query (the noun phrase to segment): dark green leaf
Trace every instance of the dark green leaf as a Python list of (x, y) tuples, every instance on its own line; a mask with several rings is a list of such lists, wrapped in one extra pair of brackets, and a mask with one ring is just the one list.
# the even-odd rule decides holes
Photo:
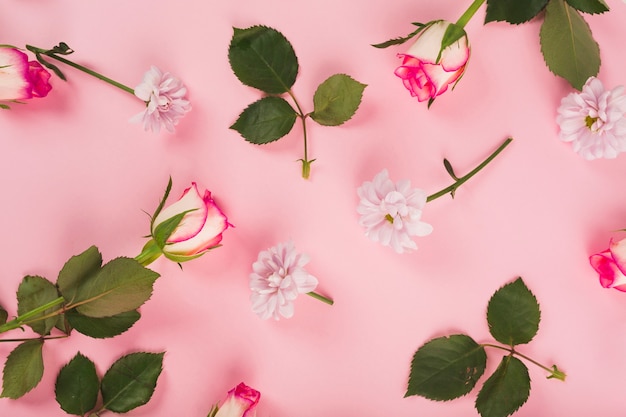
[(6, 310), (1, 306), (0, 307), (0, 324), (5, 324), (7, 320), (8, 316), (8, 314)]
[(22, 343), (15, 348), (8, 356), (3, 369), (3, 389), (1, 397), (15, 399), (19, 398), (37, 386), (43, 375), (44, 367), (43, 363), (42, 348), (44, 343), (42, 339), (33, 339)]
[(62, 409), (69, 414), (83, 416), (95, 407), (99, 390), (99, 380), (94, 363), (89, 359), (78, 352), (72, 360), (61, 369), (57, 378), (55, 388), (56, 399)]
[(540, 31), (541, 50), (548, 68), (555, 74), (565, 79), (575, 88), (580, 90), (589, 77), (597, 75), (600, 67), (600, 54), (599, 47), (593, 38), (590, 28), (577, 11), (561, 0), (550, 0), (546, 9), (546, 15)]
[(363, 93), (366, 85), (354, 80), (350, 76), (342, 74), (335, 74), (319, 85), (314, 95), (314, 111), (311, 115), (311, 118), (321, 125), (330, 126), (334, 126), (341, 125), (352, 117), (355, 113), (360, 105)]
[(153, 394), (159, 376), (162, 370), (163, 353), (134, 353), (125, 356), (116, 361), (106, 373), (102, 380), (101, 388), (103, 400), (103, 407), (116, 413), (124, 413), (148, 402)]
[(418, 349), (413, 358), (407, 392), (404, 396), (419, 395), (432, 400), (445, 401), (460, 397), (470, 392), (484, 372), (486, 364), (486, 354), (483, 346), (477, 344), (473, 339), (466, 335), (459, 334), (446, 337), (442, 337), (431, 340)]
[(106, 317), (113, 316), (139, 308), (144, 303), (149, 299), (152, 293), (153, 284), (159, 276), (156, 272), (144, 267), (134, 259), (119, 257), (106, 264), (84, 284), (77, 288), (74, 304), (79, 304), (76, 308), (81, 314), (92, 317)]
[(152, 232), (154, 219), (157, 217), (162, 210), (171, 191), (172, 185), (172, 181), (171, 176), (170, 176), (163, 196), (160, 202), (151, 218), (151, 221), (150, 228)]
[(400, 37), (391, 39), (381, 43), (371, 45), (376, 48), (386, 48), (390, 46), (395, 45), (403, 44), (417, 35), (422, 31), (432, 24), (432, 21), (426, 25), (419, 23), (415, 23), (413, 24), (419, 27), (414, 31), (404, 37)]
[(493, 295), (489, 302), (487, 310), (487, 318), (490, 332), (495, 339), (500, 342), (511, 346), (530, 342), (536, 334), (538, 330), (540, 319), (540, 312), (539, 305), (535, 297), (532, 293), (526, 286), (520, 277), (511, 283), (505, 285), (497, 291)]
[(518, 24), (526, 22), (530, 20), (534, 17), (545, 7), (549, 0), (487, 0), (487, 8), (485, 22), (486, 23), (493, 21), (506, 21), (513, 24)]
[[(22, 315), (46, 304), (60, 297), (54, 284), (42, 277), (36, 276), (26, 276), (19, 285), (17, 293), (18, 307), (18, 315)], [(31, 322), (27, 324), (35, 332), (43, 336), (48, 334), (55, 325), (57, 320), (57, 316), (53, 316), (45, 319)], [(49, 314), (59, 309), (59, 305), (45, 310), (40, 314), (28, 320), (35, 320), (39, 317)]]
[(458, 180), (459, 179), (456, 175), (450, 162), (446, 159), (444, 159), (443, 162), (445, 168), (447, 172), (454, 180)]
[(569, 5), (574, 8), (582, 12), (587, 13), (594, 14), (603, 13), (609, 10), (608, 6), (606, 4), (603, 0), (566, 0)]
[(530, 391), (530, 379), (527, 367), (518, 359), (509, 355), (504, 357), (496, 370), (485, 382), (477, 397), (475, 406), (482, 417), (505, 417), (511, 415), (517, 410), (527, 401)]
[(279, 139), (288, 133), (292, 128), (295, 122), (297, 116), (295, 111), (283, 98), (270, 96), (271, 97), (265, 97), (253, 103), (249, 106), (240, 114), (238, 119), (230, 128), (237, 131), (249, 142), (256, 144), (265, 144)]
[(270, 94), (280, 94), (288, 91), (294, 83), (298, 72), (298, 61), (292, 46), (282, 34), (274, 29), (263, 26), (254, 26), (246, 29), (234, 28), (234, 32), (229, 49), (229, 59), (232, 70), (240, 81), (244, 84), (261, 90)]
[(72, 257), (67, 261), (59, 273), (57, 285), (61, 294), (68, 303), (73, 303), (76, 297), (76, 293), (80, 287), (86, 285), (90, 278), (98, 273), (102, 264), (102, 257), (96, 246), (92, 246), (80, 254)]
[(68, 310), (65, 314), (68, 321), (75, 330), (87, 336), (94, 338), (108, 338), (116, 336), (123, 333), (133, 326), (140, 317), (140, 313), (134, 310), (118, 314), (113, 316), (96, 318), (83, 315), (75, 310)]

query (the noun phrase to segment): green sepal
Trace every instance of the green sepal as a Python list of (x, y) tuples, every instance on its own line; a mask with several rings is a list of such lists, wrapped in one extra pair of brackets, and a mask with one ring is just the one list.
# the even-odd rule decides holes
[(450, 23), (447, 28), (442, 39), (441, 46), (438, 55), (436, 59), (436, 63), (439, 63), (442, 54), (445, 49), (452, 45), (460, 39), (465, 36), (466, 37), (467, 35), (464, 29), (460, 26), (454, 23)]
[(80, 333), (93, 338), (109, 338), (114, 337), (123, 333), (132, 327), (138, 321), (141, 316), (137, 310), (133, 310), (121, 313), (113, 316), (105, 317), (91, 317), (83, 315), (73, 308), (65, 313), (66, 319), (73, 329)]
[[(18, 307), (17, 311), (19, 316), (25, 314), (52, 301), (56, 300), (59, 296), (56, 286), (45, 278), (37, 276), (25, 276), (19, 286), (17, 293)], [(47, 335), (54, 328), (58, 318), (57, 316), (48, 317), (42, 320), (37, 319), (58, 310), (58, 305), (45, 310), (40, 314), (29, 319), (30, 323), (26, 324), (35, 332), (43, 336)]]
[(419, 348), (414, 355), (412, 362), (408, 386), (405, 396), (419, 395), (432, 400), (443, 401), (451, 400), (465, 395), (471, 391), (485, 370), (487, 358), (484, 347), (478, 344), (469, 336), (462, 334), (458, 334), (445, 337), (441, 337), (430, 340)]
[(237, 120), (230, 128), (240, 133), (245, 140), (254, 144), (266, 144), (277, 140), (281, 138), (291, 131), (295, 122), (297, 116), (296, 112), (287, 101), (280, 97), (270, 96), (256, 101), (248, 106), (239, 116)]
[(39, 384), (43, 375), (44, 368), (42, 350), (44, 341), (41, 339), (33, 339), (21, 343), (9, 354), (6, 360), (3, 371), (3, 389), (0, 397), (16, 399), (21, 397)]
[(511, 415), (521, 407), (528, 399), (530, 392), (530, 379), (527, 367), (518, 359), (510, 355), (503, 357), (496, 371), (487, 379), (479, 392), (475, 403), (475, 407), (482, 417), (505, 417)]
[(10, 106), (5, 104), (0, 103), (0, 109), (10, 110)]
[(215, 417), (215, 416), (219, 410), (219, 408), (218, 404), (214, 404), (211, 408), (207, 416), (208, 417)]
[(602, 0), (566, 0), (569, 5), (574, 8), (584, 13), (595, 14), (600, 14), (609, 11), (609, 8), (606, 3)]
[(418, 23), (414, 22), (413, 25), (417, 26), (417, 29), (407, 35), (403, 37), (394, 38), (384, 42), (376, 44), (372, 44), (373, 47), (382, 49), (393, 45), (397, 45), (402, 44), (406, 42), (416, 36), (421, 32), (437, 21), (433, 21), (426, 24)]
[(309, 116), (318, 123), (325, 126), (335, 126), (343, 124), (355, 114), (360, 105), (365, 85), (344, 74), (335, 74), (327, 79), (318, 86), (314, 95), (314, 110)]
[(539, 14), (544, 8), (548, 2), (548, 0), (526, 0), (522, 1), (518, 0), (487, 0), (487, 8), (486, 12), (485, 23), (493, 21), (505, 21), (512, 24), (518, 24), (526, 22)]
[(162, 210), (171, 191), (172, 187), (172, 179), (170, 175), (164, 194), (157, 207), (154, 213), (151, 217), (150, 229), (152, 232), (155, 218), (159, 215)]
[(169, 238), (176, 230), (179, 226), (186, 214), (198, 210), (196, 209), (191, 209), (177, 214), (167, 219), (160, 223), (154, 228), (152, 236), (157, 246), (162, 249), (165, 247), (166, 243)]
[(57, 377), (55, 385), (55, 397), (61, 408), (69, 414), (83, 416), (88, 412), (94, 409), (98, 396), (100, 383), (94, 363), (79, 352), (60, 371)]
[(8, 313), (1, 305), (0, 307), (0, 325), (6, 323), (8, 318)]

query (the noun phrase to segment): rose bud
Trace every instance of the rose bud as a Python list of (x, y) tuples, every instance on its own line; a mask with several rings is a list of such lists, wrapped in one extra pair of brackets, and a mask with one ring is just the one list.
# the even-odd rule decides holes
[(599, 274), (600, 284), (605, 288), (614, 288), (620, 291), (626, 291), (626, 238), (616, 242), (611, 240), (608, 249), (602, 252), (590, 256), (589, 260), (592, 266)]

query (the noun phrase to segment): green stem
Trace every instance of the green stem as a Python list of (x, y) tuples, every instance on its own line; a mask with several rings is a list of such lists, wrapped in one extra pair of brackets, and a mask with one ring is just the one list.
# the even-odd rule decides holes
[(295, 96), (290, 89), (287, 92), (290, 96), (294, 102), (297, 109), (297, 115), (301, 120), (303, 129), (304, 149), (304, 158), (299, 160), (302, 161), (302, 176), (304, 179), (308, 179), (310, 175), (311, 163), (315, 160), (308, 160), (307, 134), (306, 123), (306, 118), (308, 115), (303, 112), (301, 107)]
[(530, 362), (551, 374), (547, 378), (555, 378), (565, 382), (566, 374), (558, 369), (556, 365), (554, 365), (550, 368), (521, 353), (517, 351), (512, 347), (503, 346), (487, 343), (485, 343), (480, 345), (486, 347), (490, 347), (495, 348), (509, 352), (511, 355), (518, 356)]
[(315, 292), (309, 292), (306, 294), (312, 297), (329, 305), (333, 305), (334, 303), (334, 301), (333, 300), (329, 298), (319, 294)]
[(469, 21), (484, 2), (486, 0), (474, 0), (472, 4), (469, 7), (457, 21), (456, 25), (462, 28), (464, 28)]
[(136, 260), (143, 266), (147, 266), (160, 257), (163, 253), (157, 244), (154, 239), (150, 239), (144, 246), (141, 253), (134, 258)]
[(471, 178), (493, 160), (513, 139), (508, 137), (492, 154), (479, 165), (474, 169), (466, 175), (462, 177), (457, 179), (453, 184), (427, 197), (427, 203), (449, 193), (453, 195), (457, 188), (458, 188), (464, 183)]
[(49, 50), (47, 50), (30, 45), (26, 45), (26, 48), (32, 52), (41, 54), (56, 60), (88, 74), (96, 78), (106, 82), (124, 91), (129, 93), (134, 96), (134, 89), (131, 88), (107, 77), (88, 68), (62, 57), (57, 55)]
[(63, 297), (58, 297), (58, 298), (34, 309), (9, 321), (2, 325), (0, 325), (0, 333), (2, 333), (21, 327), (25, 324), (47, 318), (51, 316), (57, 315), (61, 313), (64, 309), (61, 309), (54, 313), (31, 320), (35, 317), (41, 314), (45, 311), (53, 307), (60, 305), (66, 301)]

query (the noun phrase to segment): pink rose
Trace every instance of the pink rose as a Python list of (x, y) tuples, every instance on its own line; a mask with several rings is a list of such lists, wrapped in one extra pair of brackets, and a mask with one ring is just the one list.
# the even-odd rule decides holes
[(614, 288), (620, 291), (626, 291), (626, 238), (616, 242), (611, 240), (608, 249), (602, 252), (590, 256), (589, 260), (592, 266), (599, 274), (600, 284), (605, 288)]
[(214, 417), (254, 417), (256, 414), (256, 407), (260, 398), (260, 393), (252, 388), (247, 386), (243, 383), (241, 383), (228, 392), (228, 396)]
[(33, 97), (45, 97), (52, 88), (49, 83), (50, 73), (35, 61), (28, 62), (27, 55), (20, 51), (14, 48), (0, 47), (0, 100), (8, 100), (6, 101), (29, 99)]
[(397, 54), (403, 59), (403, 63), (395, 70), (395, 74), (402, 79), (405, 86), (410, 92), (412, 97), (417, 97), (418, 101), (433, 100), (447, 90), (449, 84), (456, 82), (462, 75), (470, 55), (469, 42), (465, 34), (455, 42), (443, 50), (438, 60), (444, 36), (451, 23), (446, 21), (436, 21), (430, 23), (418, 36), (416, 41), (409, 49), (406, 54)]

